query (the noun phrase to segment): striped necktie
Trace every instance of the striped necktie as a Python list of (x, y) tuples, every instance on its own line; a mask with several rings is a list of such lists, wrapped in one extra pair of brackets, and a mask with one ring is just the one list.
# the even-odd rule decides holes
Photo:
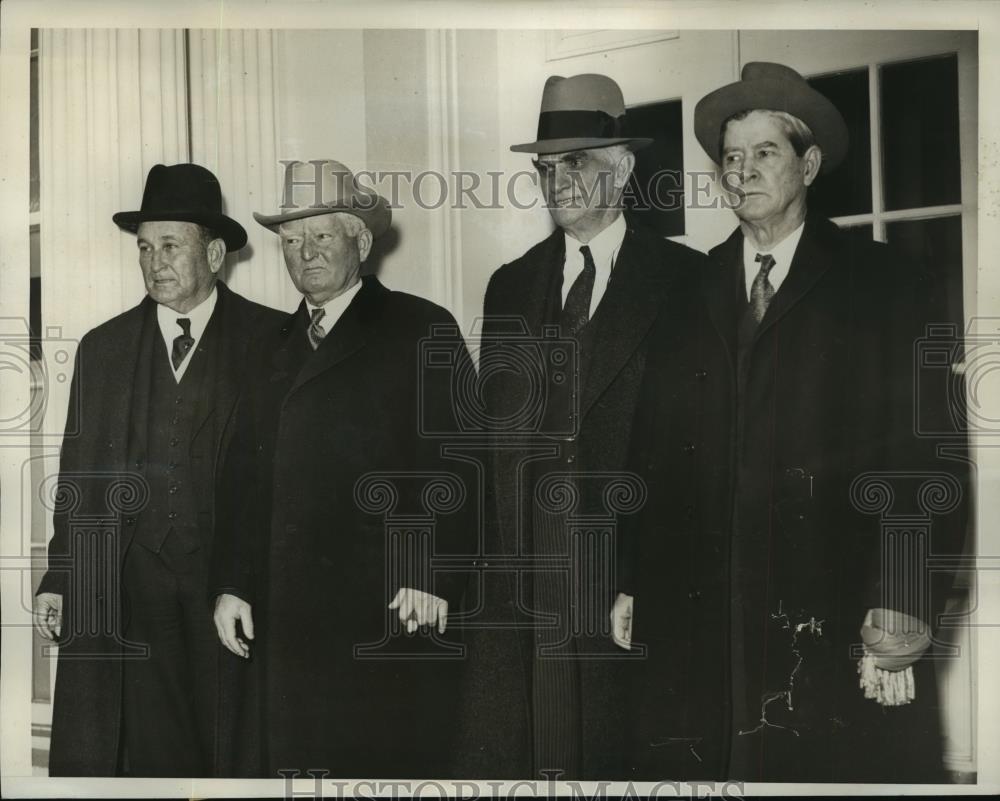
[(312, 309), (311, 316), (311, 320), (307, 332), (310, 343), (314, 350), (318, 348), (323, 340), (327, 332), (319, 323), (325, 315), (325, 309), (320, 308)]
[(775, 290), (768, 277), (771, 270), (775, 265), (775, 261), (772, 255), (758, 253), (754, 259), (760, 264), (760, 269), (751, 286), (750, 299), (750, 311), (756, 323), (760, 323), (766, 312), (768, 306), (775, 294)]

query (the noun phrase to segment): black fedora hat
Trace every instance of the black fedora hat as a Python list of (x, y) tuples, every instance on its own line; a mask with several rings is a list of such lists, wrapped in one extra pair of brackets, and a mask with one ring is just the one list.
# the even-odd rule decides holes
[(149, 221), (174, 221), (195, 223), (212, 229), (223, 239), (229, 252), (237, 251), (247, 243), (247, 232), (240, 224), (222, 213), (222, 198), (219, 182), (212, 172), (197, 164), (183, 163), (169, 166), (158, 164), (151, 168), (147, 177), (140, 210), (115, 213), (112, 219), (123, 230), (136, 233), (140, 224)]
[(597, 74), (582, 74), (567, 78), (560, 76), (550, 76), (544, 85), (535, 142), (510, 146), (510, 151), (543, 154), (563, 153), (570, 151), (605, 147), (617, 144), (627, 144), (634, 150), (652, 143), (653, 139), (625, 136), (623, 131), (626, 111), (622, 92), (617, 83), (609, 77)]
[(739, 112), (749, 110), (764, 110), (783, 111), (803, 121), (811, 130), (823, 154), (822, 172), (828, 172), (838, 165), (846, 155), (849, 139), (848, 129), (840, 112), (830, 100), (810, 86), (798, 72), (782, 64), (766, 62), (750, 62), (743, 67), (740, 81), (729, 84), (708, 94), (696, 104), (694, 116), (695, 134), (702, 147), (717, 165), (722, 157), (719, 151), (721, 127), (728, 118)]

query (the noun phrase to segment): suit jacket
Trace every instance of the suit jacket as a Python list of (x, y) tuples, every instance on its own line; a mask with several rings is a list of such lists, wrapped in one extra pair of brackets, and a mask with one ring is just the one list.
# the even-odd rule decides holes
[[(533, 495), (545, 476), (560, 473), (573, 477), (580, 491), (571, 515), (614, 515), (615, 501), (605, 494), (610, 475), (624, 469), (633, 413), (645, 359), (647, 337), (668, 296), (705, 262), (702, 254), (663, 239), (640, 227), (628, 228), (604, 297), (581, 339), (586, 367), (579, 388), (579, 419), (574, 435), (560, 439), (546, 437), (532, 421), (518, 431), (497, 422), (488, 482), (489, 498), (485, 560), (495, 566), (521, 553), (538, 525), (552, 525), (565, 532), (566, 513), (550, 514), (540, 511)], [(495, 628), (470, 633), (470, 667), (463, 702), (466, 751), (459, 775), (526, 778), (531, 772), (531, 668), (535, 647), (534, 623), (524, 610), (528, 573), (512, 570), (487, 572), (481, 586), (482, 620)], [(558, 231), (494, 273), (487, 288), (480, 366), (491, 421), (509, 421), (518, 409), (529, 407), (539, 387), (517, 370), (488, 371), (514, 348), (547, 360), (550, 347), (544, 327), (553, 298), (557, 297), (565, 256), (564, 232)], [(614, 744), (621, 741), (618, 664), (607, 658), (579, 662), (584, 776), (615, 775), (621, 763)], [(619, 655), (607, 636), (579, 639), (578, 648), (612, 658)], [(592, 594), (599, 592), (597, 618), (605, 620), (614, 592), (591, 586)], [(536, 374), (546, 374), (544, 364), (535, 364)]]
[[(462, 583), (453, 576), (430, 576), (427, 552), (416, 558), (416, 572), (408, 574), (391, 557), (387, 532), (433, 530), (432, 550), (439, 554), (459, 552), (472, 530), (461, 509), (466, 490), (458, 464), (441, 456), (440, 440), (423, 432), (454, 430), (447, 420), (428, 421), (421, 429), (422, 412), (451, 417), (453, 374), (469, 368), (467, 351), (452, 315), (424, 299), (386, 289), (374, 276), (365, 276), (361, 289), (314, 353), (308, 342), (306, 305), (261, 332), (254, 345), (257, 356), (244, 381), (233, 441), (226, 459), (213, 578), (214, 592), (231, 592), (251, 602), (256, 630), (252, 660), (259, 673), (259, 704), (253, 725), (261, 732), (260, 775), (275, 777), (278, 769), (326, 768), (335, 776), (407, 776), (439, 774), (446, 749), (447, 717), (457, 662), (421, 658), (458, 655), (436, 635), (391, 635), (394, 613), (385, 607), (402, 585), (433, 592), (456, 608)], [(420, 349), (424, 339), (453, 359), (454, 371), (425, 370)], [(448, 487), (458, 480), (455, 503), (444, 503), (432, 486)], [(362, 482), (373, 471), (393, 474), (374, 486)], [(382, 645), (365, 658), (355, 648)]]
[[(696, 349), (677, 349), (681, 333), (669, 326), (654, 332), (629, 464), (649, 481), (651, 503), (628, 528), (635, 593), (634, 642), (649, 647), (645, 679), (635, 682), (631, 708), (637, 719), (632, 768), (635, 775), (818, 781), (927, 779), (941, 755), (932, 664), (922, 660), (917, 704), (886, 711), (861, 695), (856, 670), (860, 626), (868, 608), (887, 606), (933, 618), (883, 582), (882, 519), (870, 493), (854, 481), (865, 474), (890, 472), (896, 506), (881, 511), (896, 515), (920, 508), (920, 483), (929, 479), (958, 496), (948, 509), (925, 508), (934, 553), (956, 553), (962, 546), (967, 468), (959, 461), (936, 458), (935, 442), (915, 436), (914, 346), (928, 318), (923, 306), (929, 288), (894, 260), (889, 248), (810, 215), (786, 278), (752, 337), (740, 370), (737, 336), (743, 238), (739, 230), (710, 253), (711, 263), (702, 280), (703, 302), (690, 313), (684, 334)], [(762, 714), (762, 698), (791, 690), (791, 696), (769, 703)], [(935, 610), (943, 604), (946, 586), (935, 586)], [(743, 765), (728, 765), (732, 745), (736, 756)]]
[[(138, 514), (144, 504), (145, 441), (148, 423), (151, 348), (163, 345), (156, 317), (156, 303), (147, 296), (140, 304), (85, 334), (76, 355), (66, 433), (61, 449), (59, 486), (54, 511), (54, 533), (49, 545), (49, 568), (38, 589), (63, 596), (63, 624), (54, 700), (50, 768), (51, 775), (115, 775), (121, 719), (121, 659), (138, 656), (136, 647), (124, 642), (120, 578)], [(209, 325), (215, 327), (217, 347), (204, 350), (204, 337), (197, 347), (210, 361), (206, 368), (212, 388), (200, 398), (188, 452), (197, 481), (200, 538), (210, 548), (213, 528), (214, 490), (218, 457), (224, 446), (226, 425), (235, 405), (238, 379), (248, 359), (247, 343), (258, 326), (279, 312), (246, 300), (219, 282), (217, 304)], [(99, 539), (80, 539), (87, 530), (101, 532)], [(230, 768), (220, 762), (215, 768), (225, 773)], [(111, 577), (106, 581), (92, 581), (94, 575)]]

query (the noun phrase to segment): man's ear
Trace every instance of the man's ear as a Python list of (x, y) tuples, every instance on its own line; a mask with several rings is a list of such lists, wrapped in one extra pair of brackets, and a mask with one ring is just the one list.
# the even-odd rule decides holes
[(215, 238), (207, 245), (207, 253), (208, 263), (213, 274), (218, 273), (224, 262), (227, 250), (224, 240), (220, 238)]
[(807, 149), (803, 155), (804, 171), (803, 179), (804, 185), (808, 187), (817, 177), (822, 164), (822, 151), (818, 146), (814, 145)]
[(621, 190), (626, 186), (635, 166), (635, 154), (630, 150), (626, 150), (618, 162), (615, 167), (615, 188)]
[(357, 244), (359, 252), (360, 262), (364, 262), (367, 258), (371, 250), (373, 243), (373, 235), (369, 229), (366, 227), (361, 230), (357, 236)]

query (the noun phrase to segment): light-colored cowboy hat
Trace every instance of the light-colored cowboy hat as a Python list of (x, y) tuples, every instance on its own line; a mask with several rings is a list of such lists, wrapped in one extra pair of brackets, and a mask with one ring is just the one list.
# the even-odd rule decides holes
[(239, 223), (222, 213), (222, 201), (220, 185), (215, 175), (203, 166), (189, 163), (168, 166), (160, 164), (152, 166), (147, 176), (140, 210), (114, 213), (112, 219), (123, 230), (136, 233), (140, 223), (152, 221), (172, 221), (196, 223), (217, 232), (224, 241), (228, 252), (236, 252), (247, 243), (247, 233)]
[(740, 81), (729, 84), (708, 94), (696, 104), (694, 116), (695, 135), (705, 151), (717, 165), (722, 160), (719, 150), (722, 124), (731, 116), (742, 111), (756, 109), (782, 111), (800, 119), (810, 128), (823, 154), (822, 172), (828, 172), (838, 165), (846, 155), (849, 141), (848, 129), (840, 112), (831, 101), (810, 86), (798, 72), (782, 64), (763, 62), (750, 62), (743, 67)]
[[(271, 215), (253, 212), (254, 220), (276, 233), (279, 225), (284, 222), (308, 217), (340, 212), (349, 213), (361, 219), (375, 238), (388, 231), (391, 221), (391, 210), (387, 201), (378, 194), (360, 189), (354, 175), (344, 164), (334, 160), (312, 160), (308, 162), (296, 162), (285, 167), (291, 170), (291, 197), (285, 197), (278, 213)], [(321, 181), (316, 182), (316, 171), (320, 171)], [(286, 187), (290, 185), (289, 177), (286, 173)]]
[(510, 151), (543, 154), (550, 154), (622, 144), (627, 144), (634, 150), (650, 144), (653, 139), (624, 136), (623, 131), (626, 110), (621, 90), (617, 83), (607, 76), (596, 74), (582, 74), (567, 78), (560, 76), (549, 76), (544, 86), (535, 142), (510, 146)]

